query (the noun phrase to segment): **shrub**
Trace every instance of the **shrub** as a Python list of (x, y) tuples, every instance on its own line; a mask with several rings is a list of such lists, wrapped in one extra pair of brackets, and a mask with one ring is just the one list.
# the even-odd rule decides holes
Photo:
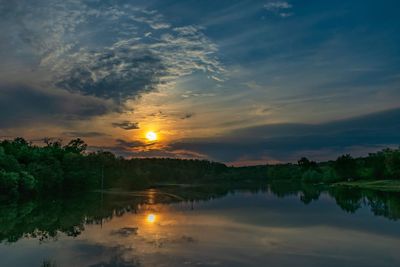
[(24, 171), (19, 174), (18, 187), (20, 192), (23, 193), (32, 193), (36, 191), (37, 189), (37, 181), (34, 176)]
[(328, 183), (332, 183), (339, 182), (341, 180), (340, 177), (338, 177), (334, 169), (330, 167), (326, 167), (322, 168), (322, 178), (323, 182)]
[(11, 196), (17, 196), (18, 194), (18, 188), (19, 174), (14, 172), (10, 172), (0, 171), (0, 192), (6, 195)]
[(302, 180), (307, 183), (312, 183), (321, 182), (322, 178), (322, 174), (317, 171), (312, 169), (308, 169), (310, 170), (305, 171), (302, 176)]

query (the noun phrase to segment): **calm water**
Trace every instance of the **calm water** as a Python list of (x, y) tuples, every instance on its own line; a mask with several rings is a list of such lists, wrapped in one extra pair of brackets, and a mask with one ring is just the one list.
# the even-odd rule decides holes
[(400, 220), (400, 195), (342, 189), (338, 188), (326, 190), (310, 187), (303, 188), (290, 185), (275, 185), (261, 190), (228, 190), (224, 188), (193, 188), (157, 189), (139, 192), (96, 194), (54, 201), (40, 201), (0, 206), (0, 266), (234, 266), (400, 266)]

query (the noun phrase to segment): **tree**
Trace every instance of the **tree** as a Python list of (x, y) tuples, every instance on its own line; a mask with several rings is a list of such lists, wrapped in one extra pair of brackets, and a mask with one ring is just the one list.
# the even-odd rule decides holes
[(302, 157), (298, 162), (299, 167), (304, 171), (306, 171), (312, 169), (316, 169), (317, 167), (317, 163), (315, 161), (311, 161), (307, 158), (306, 157)]
[(0, 171), (0, 191), (1, 193), (9, 196), (14, 197), (18, 195), (18, 183), (19, 177), (18, 173), (14, 172), (10, 172)]
[(334, 164), (334, 166), (335, 170), (340, 177), (346, 179), (357, 179), (356, 175), (357, 171), (356, 166), (357, 168), (356, 161), (348, 154), (338, 157)]
[(388, 176), (392, 179), (400, 179), (400, 150), (385, 149), (384, 152), (386, 156), (385, 159), (385, 164), (387, 171)]
[(71, 140), (65, 147), (64, 145), (64, 149), (67, 153), (68, 152), (79, 154), (83, 153), (87, 148), (87, 144), (82, 140), (79, 138)]

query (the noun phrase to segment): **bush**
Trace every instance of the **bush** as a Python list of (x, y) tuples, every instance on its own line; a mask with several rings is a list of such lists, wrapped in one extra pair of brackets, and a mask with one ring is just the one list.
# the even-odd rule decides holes
[(20, 192), (25, 193), (32, 193), (36, 191), (37, 189), (37, 181), (34, 176), (24, 171), (19, 174), (19, 185), (18, 187)]
[(341, 180), (340, 177), (338, 177), (334, 169), (330, 167), (324, 167), (326, 168), (322, 168), (322, 178), (323, 182), (328, 183), (332, 183), (339, 182)]
[(386, 154), (386, 167), (388, 171), (388, 176), (393, 179), (400, 179), (400, 151), (398, 150), (385, 150)]
[(8, 172), (16, 172), (20, 170), (20, 166), (17, 160), (11, 155), (7, 155), (5, 152), (3, 147), (0, 147), (0, 169), (4, 170)]
[(13, 197), (18, 195), (18, 188), (19, 174), (14, 172), (10, 172), (0, 171), (0, 192), (4, 194), (4, 195), (13, 196)]
[(338, 157), (334, 164), (334, 166), (335, 170), (338, 175), (339, 176), (344, 179), (356, 179), (357, 177), (357, 165), (355, 159), (353, 158), (348, 154)]
[(322, 174), (317, 171), (312, 169), (309, 169), (303, 173), (302, 178), (303, 182), (310, 183), (314, 183), (321, 182), (322, 178)]

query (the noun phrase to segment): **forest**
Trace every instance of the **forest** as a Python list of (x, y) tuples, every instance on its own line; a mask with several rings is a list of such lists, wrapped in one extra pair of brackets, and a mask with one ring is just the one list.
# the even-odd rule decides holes
[(259, 183), (277, 180), (296, 180), (308, 183), (322, 183), (329, 184), (342, 181), (369, 180), (400, 180), (400, 149), (387, 149), (370, 154), (366, 157), (354, 158), (347, 154), (339, 157), (335, 160), (318, 163), (302, 157), (297, 163), (243, 167), (231, 167), (224, 164), (205, 160), (200, 160), (160, 158), (137, 158), (127, 159), (115, 156), (113, 153), (105, 151), (88, 152), (86, 143), (80, 139), (74, 139), (63, 145), (61, 141), (45, 139), (43, 145), (39, 146), (31, 143), (22, 138), (16, 138), (12, 140), (4, 140), (0, 142), (0, 195), (2, 199), (60, 195), (111, 188), (123, 188), (127, 190), (143, 189), (164, 184), (212, 184)]

